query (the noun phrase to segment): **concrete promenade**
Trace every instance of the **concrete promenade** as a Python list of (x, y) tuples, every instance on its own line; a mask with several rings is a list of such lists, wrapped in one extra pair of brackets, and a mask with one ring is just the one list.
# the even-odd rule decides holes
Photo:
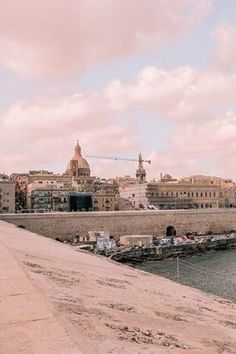
[(72, 339), (58, 321), (48, 306), (46, 297), (38, 288), (33, 285), (31, 280), (22, 266), (18, 261), (8, 244), (6, 239), (3, 234), (8, 237), (14, 236), (1, 224), (0, 227), (0, 353), (5, 354), (32, 353), (36, 354), (49, 353), (81, 353), (74, 345)]
[(93, 354), (105, 353), (121, 354), (160, 354), (165, 353), (172, 354), (193, 353), (211, 354), (236, 352), (236, 307), (234, 303), (175, 283), (163, 278), (124, 266), (91, 254), (76, 251), (71, 247), (0, 221), (0, 354), (50, 354), (54, 353), (72, 354), (76, 353)]

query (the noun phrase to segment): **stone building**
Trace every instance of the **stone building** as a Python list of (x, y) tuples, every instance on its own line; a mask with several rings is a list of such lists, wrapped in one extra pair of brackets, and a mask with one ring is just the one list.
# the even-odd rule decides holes
[(8, 178), (8, 176), (4, 175), (0, 175), (0, 213), (15, 213), (15, 183)]
[(119, 206), (118, 207), (119, 200), (116, 193), (111, 189), (100, 189), (102, 190), (97, 190), (93, 195), (93, 207), (94, 211), (111, 211), (118, 210)]
[(10, 180), (14, 182), (15, 184), (15, 205), (16, 211), (17, 211), (28, 208), (27, 207), (27, 194), (28, 182), (28, 178), (29, 174), (27, 173), (15, 173), (11, 175), (10, 176)]
[(32, 211), (38, 211), (42, 210), (47, 211), (68, 211), (68, 194), (71, 188), (66, 187), (62, 182), (58, 182), (54, 180), (47, 181), (49, 180), (42, 181), (38, 180), (28, 184), (27, 201), (28, 209)]
[(227, 182), (221, 181), (221, 187), (219, 193), (219, 206), (222, 208), (236, 208), (236, 183), (229, 181)]
[[(34, 209), (34, 204), (36, 207), (37, 203), (32, 202), (34, 199), (33, 195), (37, 195), (38, 191), (45, 189), (45, 190), (50, 190), (50, 185), (55, 189), (58, 184), (60, 191), (62, 185), (65, 190), (71, 190), (72, 186), (71, 185), (71, 178), (64, 175), (55, 174), (46, 170), (36, 170), (34, 171), (29, 171), (29, 173), (13, 174), (9, 178), (16, 183), (16, 210), (20, 211), (27, 209)], [(32, 193), (32, 198), (30, 197)]]
[(218, 183), (209, 177), (197, 176), (185, 178), (178, 180), (171, 179), (171, 176), (164, 176), (160, 182), (155, 182), (140, 184), (129, 186), (120, 190), (120, 196), (128, 200), (133, 205), (135, 209), (144, 208), (145, 206), (152, 205), (159, 209), (174, 209), (207, 208), (219, 208), (219, 191), (220, 187)]

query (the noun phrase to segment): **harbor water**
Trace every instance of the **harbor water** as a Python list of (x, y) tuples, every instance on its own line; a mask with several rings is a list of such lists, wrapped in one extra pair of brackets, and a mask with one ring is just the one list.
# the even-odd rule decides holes
[(160, 261), (146, 261), (140, 264), (136, 265), (136, 268), (159, 275), (178, 282), (185, 285), (189, 286), (232, 300), (236, 303), (236, 249), (227, 249), (229, 250), (212, 251), (199, 255), (188, 256), (184, 258), (174, 259), (168, 259)]

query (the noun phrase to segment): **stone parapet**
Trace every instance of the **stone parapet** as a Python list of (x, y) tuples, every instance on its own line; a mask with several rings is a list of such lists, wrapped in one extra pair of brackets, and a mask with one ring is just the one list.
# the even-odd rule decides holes
[(64, 239), (72, 238), (76, 235), (83, 235), (92, 230), (105, 230), (117, 237), (122, 235), (137, 234), (143, 234), (164, 235), (168, 226), (173, 226), (178, 234), (182, 234), (190, 231), (205, 232), (209, 231), (216, 232), (228, 232), (232, 230), (236, 230), (236, 209), (213, 209), (209, 210), (195, 210), (141, 211), (100, 212), (86, 212), (29, 214), (1, 214), (0, 219), (43, 235), (54, 239), (57, 237)]

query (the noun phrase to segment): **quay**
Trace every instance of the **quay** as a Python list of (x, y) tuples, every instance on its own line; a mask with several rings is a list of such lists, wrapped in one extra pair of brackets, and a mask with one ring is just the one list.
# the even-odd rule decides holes
[(223, 250), (236, 247), (236, 233), (231, 235), (220, 235), (214, 236), (214, 235), (202, 237), (197, 240), (193, 241), (189, 240), (180, 243), (174, 244), (170, 242), (166, 245), (157, 245), (151, 244), (139, 246), (127, 247), (117, 251), (113, 253), (110, 257), (113, 260), (120, 262), (140, 263), (146, 260), (160, 260), (172, 257), (183, 257), (194, 254), (198, 253), (200, 254), (212, 250)]

